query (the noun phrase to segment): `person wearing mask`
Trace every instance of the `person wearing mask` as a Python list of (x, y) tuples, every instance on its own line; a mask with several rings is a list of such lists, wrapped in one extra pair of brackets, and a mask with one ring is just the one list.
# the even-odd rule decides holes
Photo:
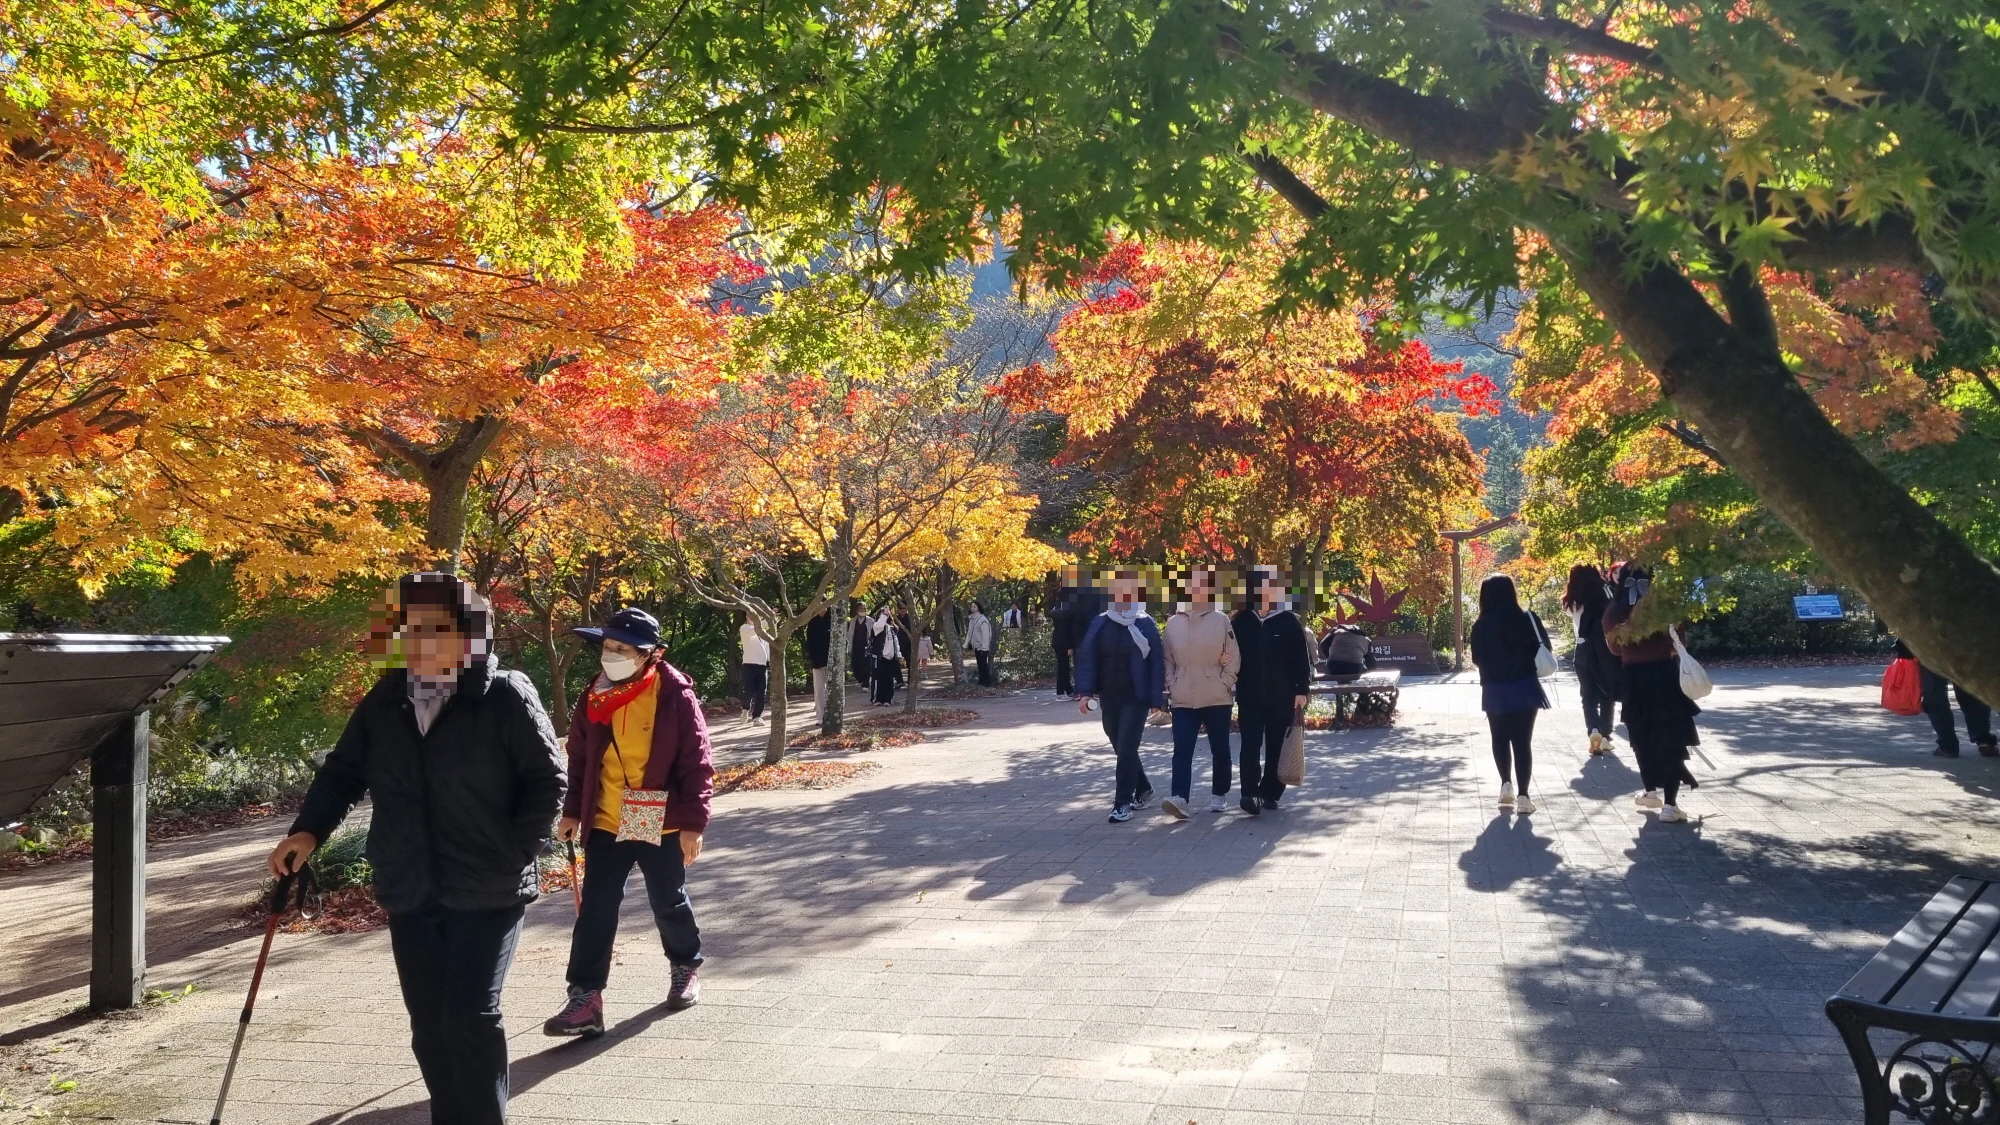
[(1305, 626), (1287, 606), (1281, 578), (1272, 567), (1256, 567), (1250, 576), (1252, 604), (1235, 614), (1231, 621), (1242, 659), (1236, 694), (1241, 743), (1240, 766), (1242, 796), (1238, 806), (1250, 815), (1277, 808), (1286, 788), (1278, 776), (1278, 763), (1291, 725), (1302, 716), (1310, 693), (1312, 644)]
[(1325, 666), (1325, 674), (1330, 677), (1358, 676), (1367, 670), (1369, 659), (1367, 638), (1357, 627), (1347, 624), (1335, 624), (1320, 643), (1320, 653)]
[(1072, 592), (1064, 589), (1050, 615), (1051, 623), (1051, 644), (1054, 651), (1056, 671), (1056, 692), (1059, 699), (1071, 699), (1075, 697), (1072, 675), (1072, 661), (1078, 638), (1077, 606)]
[(754, 622), (746, 619), (739, 629), (739, 639), (742, 657), (741, 669), (745, 709), (745, 721), (749, 723), (761, 722), (768, 688), (769, 643)]
[(267, 858), (270, 872), (280, 878), (296, 872), (364, 796), (373, 801), (367, 848), (376, 900), (388, 914), (390, 947), (411, 1027), (412, 1044), (435, 1119), (465, 1125), (502, 1125), (509, 1095), (508, 1049), (501, 1008), (502, 990), (520, 935), (525, 906), (539, 895), (537, 859), (564, 799), (565, 773), (552, 725), (528, 676), (500, 668), (491, 653), (491, 606), (471, 586), (446, 573), (419, 573), (404, 577), (377, 608), (366, 652), (388, 667), (366, 693), (315, 776), (289, 833)]
[(1625, 626), (1650, 588), (1651, 573), (1641, 565), (1631, 562), (1617, 569), (1613, 595), (1603, 617), (1603, 630), (1610, 650), (1620, 658), (1623, 699), (1622, 716), (1646, 790), (1635, 799), (1635, 806), (1659, 810), (1659, 819), (1668, 823), (1688, 820), (1676, 802), (1681, 786), (1698, 787), (1686, 766), (1691, 747), (1699, 743), (1694, 718), (1701, 711), (1680, 689), (1678, 657), (1666, 630), (1635, 637)]
[(1140, 581), (1136, 571), (1121, 571), (1113, 578), (1111, 606), (1091, 620), (1077, 648), (1076, 682), (1080, 713), (1088, 714), (1095, 700), (1100, 710), (1102, 725), (1114, 751), (1116, 763), (1114, 805), (1108, 819), (1112, 824), (1130, 821), (1133, 811), (1148, 806), (1154, 791), (1144, 771), (1139, 751), (1148, 712), (1166, 706), (1164, 653), (1161, 635), (1139, 599)]
[[(1991, 708), (1979, 698), (1940, 674), (1918, 663), (1921, 705), (1934, 730), (1937, 743), (1932, 755), (1945, 758), (1959, 758), (1960, 745), (1951, 708), (1951, 698), (1955, 694), (1960, 709), (1964, 716), (1967, 732), (1982, 757), (2000, 756), (2000, 744), (1994, 735)], [(1898, 657), (1914, 659), (1914, 655), (1899, 638), (1895, 651)]]
[(976, 600), (972, 604), (972, 611), (967, 625), (966, 644), (974, 656), (977, 668), (977, 683), (981, 686), (992, 686), (994, 682), (992, 666), (995, 643), (995, 634), (992, 622), (984, 613), (982, 603)]
[(889, 606), (885, 603), (871, 622), (872, 685), (871, 702), (876, 706), (884, 706), (891, 703), (900, 680), (904, 647), (900, 640), (901, 629), (892, 618)]
[(1024, 627), (1024, 614), (1018, 603), (1010, 606), (1003, 612), (1002, 627), (1006, 629), (1019, 630)]
[(1615, 700), (1617, 696), (1620, 662), (1606, 641), (1603, 626), (1604, 612), (1610, 601), (1610, 590), (1597, 566), (1586, 564), (1572, 566), (1561, 603), (1572, 617), (1577, 643), (1573, 656), (1592, 757), (1611, 751)]
[(814, 722), (818, 723), (824, 720), (826, 695), (829, 687), (829, 668), (831, 637), (830, 611), (823, 610), (808, 621), (805, 629), (804, 650), (811, 672), (814, 702)]
[(1215, 569), (1209, 566), (1195, 566), (1188, 574), (1188, 605), (1170, 618), (1163, 632), (1168, 699), (1171, 706), (1174, 747), (1169, 797), (1161, 802), (1163, 811), (1177, 819), (1187, 819), (1191, 797), (1193, 755), (1200, 733), (1206, 729), (1211, 753), (1211, 812), (1224, 812), (1226, 795), (1231, 789), (1230, 723), (1237, 678), (1241, 669), (1241, 656), (1229, 617), (1214, 605)]
[(850, 630), (849, 647), (850, 672), (858, 686), (868, 689), (872, 692), (874, 663), (872, 621), (865, 611), (865, 606), (856, 598), (850, 602), (850, 612), (853, 622)]
[(1499, 804), (1526, 816), (1537, 809), (1529, 793), (1532, 773), (1532, 738), (1537, 712), (1550, 706), (1536, 668), (1538, 651), (1550, 641), (1538, 616), (1520, 606), (1515, 585), (1508, 575), (1495, 573), (1483, 580), (1479, 592), (1480, 613), (1471, 631), (1471, 658), (1479, 671), (1482, 691), (1482, 709), (1487, 717), (1495, 762), (1501, 781)]
[(603, 991), (609, 979), (621, 905), (632, 868), (639, 868), (669, 964), (667, 1008), (682, 1011), (699, 1001), (698, 970), (703, 961), (701, 937), (686, 886), (686, 869), (698, 859), (709, 818), (714, 773), (709, 735), (692, 679), (665, 660), (656, 618), (634, 607), (613, 613), (603, 626), (572, 630), (600, 648), (600, 671), (573, 717), (567, 743), (569, 775), (579, 782), (568, 791), (557, 832), (562, 841), (584, 841), (585, 874), (567, 969), (568, 996), (562, 1008), (544, 1024), (545, 1035), (593, 1038), (604, 1033)]

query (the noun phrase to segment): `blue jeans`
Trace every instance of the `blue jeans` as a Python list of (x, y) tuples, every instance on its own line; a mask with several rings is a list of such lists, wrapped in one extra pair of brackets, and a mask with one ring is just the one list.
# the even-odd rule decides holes
[(519, 939), (524, 907), (518, 906), (489, 910), (457, 910), (436, 906), (389, 916), (391, 950), (412, 1029), (412, 1049), (429, 1092), (433, 1125), (503, 1125), (509, 1093), (508, 1051), (500, 1007), (502, 989)]
[(1202, 728), (1207, 729), (1212, 761), (1211, 793), (1218, 796), (1228, 793), (1231, 787), (1232, 766), (1230, 744), (1231, 704), (1197, 708), (1172, 708), (1172, 725), (1174, 744), (1171, 785), (1172, 795), (1185, 801), (1191, 796), (1193, 754)]
[(1103, 728), (1115, 752), (1116, 759), (1115, 806), (1130, 805), (1138, 792), (1152, 790), (1138, 753), (1149, 708), (1144, 701), (1136, 699), (1114, 700), (1099, 698)]

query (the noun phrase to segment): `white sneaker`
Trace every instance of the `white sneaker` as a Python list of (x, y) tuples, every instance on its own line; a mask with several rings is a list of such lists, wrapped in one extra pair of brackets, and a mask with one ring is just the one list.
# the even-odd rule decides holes
[(1663, 806), (1663, 802), (1657, 791), (1649, 789), (1634, 799), (1635, 807), (1646, 809), (1658, 809)]
[(1170, 796), (1159, 802), (1162, 811), (1177, 820), (1184, 820), (1188, 818), (1189, 812), (1186, 802), (1176, 797)]
[(1658, 818), (1661, 822), (1674, 823), (1688, 821), (1689, 817), (1675, 805), (1663, 805), (1658, 814)]
[(1498, 804), (1502, 807), (1510, 807), (1514, 805), (1516, 800), (1514, 785), (1510, 782), (1503, 782), (1498, 800)]
[(1212, 795), (1211, 801), (1207, 807), (1207, 811), (1211, 813), (1221, 813), (1227, 811), (1228, 805), (1223, 795)]
[(1515, 810), (1517, 814), (1526, 815), (1536, 811), (1536, 806), (1528, 795), (1522, 794), (1515, 803)]

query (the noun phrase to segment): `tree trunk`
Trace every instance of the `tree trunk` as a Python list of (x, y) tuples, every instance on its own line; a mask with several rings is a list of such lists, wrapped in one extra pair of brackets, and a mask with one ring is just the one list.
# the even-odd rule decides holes
[(1603, 239), (1587, 248), (1564, 247), (1578, 278), (1599, 309), (1659, 379), (1665, 397), (1694, 423), (1770, 509), (1862, 595), (1925, 664), (1986, 699), (2000, 699), (2000, 663), (1992, 642), (2000, 633), (2000, 573), (1872, 463), (1834, 427), (1773, 348), (1725, 320), (1682, 273), (1662, 263), (1631, 273), (1620, 244)]
[(937, 592), (939, 627), (953, 672), (953, 684), (961, 685), (968, 683), (965, 668), (965, 655), (956, 621), (955, 600), (956, 574), (948, 564), (941, 564), (937, 573)]
[(916, 655), (919, 639), (917, 633), (921, 616), (914, 585), (906, 579), (899, 583), (899, 589), (911, 627), (909, 642), (910, 651), (904, 655), (908, 673), (906, 677), (906, 697), (903, 710), (907, 713), (914, 713), (918, 708), (920, 689), (920, 675)]
[(769, 716), (769, 736), (763, 762), (767, 764), (777, 764), (786, 754), (787, 715), (788, 699), (786, 679), (786, 654), (790, 633), (782, 632), (770, 638), (770, 662), (767, 669), (768, 686), (766, 712)]
[(400, 461), (414, 471), (426, 488), (425, 542), (433, 568), (446, 573), (456, 573), (464, 545), (470, 477), (505, 428), (505, 420), (494, 414), (484, 414), (459, 424), (450, 441), (439, 447), (422, 447), (387, 427), (369, 432), (366, 437), (377, 450)]
[(839, 735), (844, 728), (844, 706), (850, 653), (849, 646), (852, 623), (847, 617), (849, 598), (843, 596), (835, 599), (829, 609), (829, 645), (827, 697), (820, 725), (821, 735)]
[(567, 671), (575, 658), (559, 649), (553, 613), (542, 619), (540, 632), (550, 670), (550, 696), (552, 716), (558, 734), (568, 731), (571, 719), (566, 680)]

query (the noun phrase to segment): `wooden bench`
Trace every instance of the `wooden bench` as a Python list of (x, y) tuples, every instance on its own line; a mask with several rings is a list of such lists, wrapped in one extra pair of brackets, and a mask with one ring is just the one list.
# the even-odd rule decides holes
[[(1929, 1125), (2000, 1122), (2000, 1097), (1994, 1084), (2000, 1077), (2000, 1059), (1993, 1058), (2000, 1031), (2000, 882), (1960, 875), (1949, 881), (1905, 927), (1826, 1003), (1826, 1011), (1845, 1042), (1859, 1074), (1867, 1125), (1886, 1125), (1892, 1111)], [(1890, 1032), (1883, 1043), (1896, 1043), (1886, 1056), (1878, 1055), (1870, 1030)]]
[(1393, 713), (1399, 700), (1401, 671), (1394, 669), (1375, 669), (1356, 675), (1325, 677), (1314, 681), (1310, 689), (1312, 695), (1330, 696), (1334, 699), (1336, 721), (1344, 721), (1353, 716), (1365, 713)]

